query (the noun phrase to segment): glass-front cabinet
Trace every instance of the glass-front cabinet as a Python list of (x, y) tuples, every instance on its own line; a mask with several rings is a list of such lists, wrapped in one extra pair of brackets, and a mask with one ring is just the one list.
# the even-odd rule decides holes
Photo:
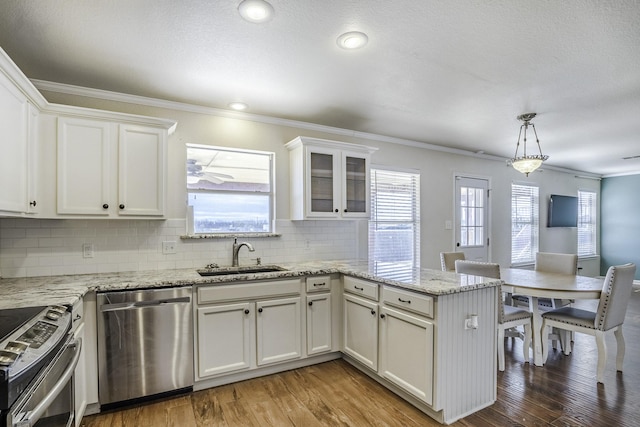
[(370, 147), (353, 144), (303, 137), (297, 137), (285, 146), (290, 150), (291, 196), (291, 220), (315, 219), (369, 218), (369, 184), (370, 158), (375, 149)]

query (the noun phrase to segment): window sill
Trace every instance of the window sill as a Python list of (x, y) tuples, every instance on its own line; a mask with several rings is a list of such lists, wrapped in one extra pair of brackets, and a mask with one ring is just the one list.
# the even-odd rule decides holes
[(281, 234), (273, 233), (217, 233), (215, 234), (204, 234), (184, 235), (180, 236), (181, 241), (182, 240), (214, 239), (243, 238), (254, 238), (277, 237), (281, 237)]

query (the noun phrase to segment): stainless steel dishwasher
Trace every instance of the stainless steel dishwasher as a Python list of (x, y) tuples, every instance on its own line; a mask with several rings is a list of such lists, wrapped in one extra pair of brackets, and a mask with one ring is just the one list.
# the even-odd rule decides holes
[(103, 409), (130, 403), (133, 399), (152, 398), (191, 390), (193, 386), (193, 342), (192, 287), (184, 287), (108, 292), (97, 293), (98, 361), (99, 401)]

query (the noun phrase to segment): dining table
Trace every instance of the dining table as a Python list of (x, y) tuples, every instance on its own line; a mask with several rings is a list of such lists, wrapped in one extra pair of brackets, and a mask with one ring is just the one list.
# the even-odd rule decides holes
[(529, 308), (532, 313), (532, 331), (533, 361), (536, 366), (543, 366), (544, 362), (542, 355), (542, 340), (546, 338), (541, 330), (542, 322), (542, 313), (538, 305), (538, 298), (563, 299), (575, 300), (580, 299), (599, 299), (603, 285), (603, 278), (596, 278), (584, 276), (553, 273), (517, 268), (501, 268), (500, 272), (503, 282), (502, 291), (508, 293), (522, 295), (529, 297)]

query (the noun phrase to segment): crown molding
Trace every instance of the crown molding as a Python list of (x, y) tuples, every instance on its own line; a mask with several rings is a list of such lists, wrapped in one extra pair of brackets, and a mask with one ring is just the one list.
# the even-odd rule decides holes
[[(240, 112), (179, 102), (84, 87), (34, 79), (30, 79), (34, 86), (40, 90), (132, 104), (221, 117), (262, 123), (321, 132), (336, 135), (353, 137), (367, 140), (407, 146), (423, 149), (484, 159), (505, 162), (507, 158), (422, 142), (411, 140), (329, 126), (244, 112)], [(552, 170), (572, 174), (588, 175), (594, 178), (598, 178), (602, 176), (587, 172), (546, 165), (540, 169)]]

